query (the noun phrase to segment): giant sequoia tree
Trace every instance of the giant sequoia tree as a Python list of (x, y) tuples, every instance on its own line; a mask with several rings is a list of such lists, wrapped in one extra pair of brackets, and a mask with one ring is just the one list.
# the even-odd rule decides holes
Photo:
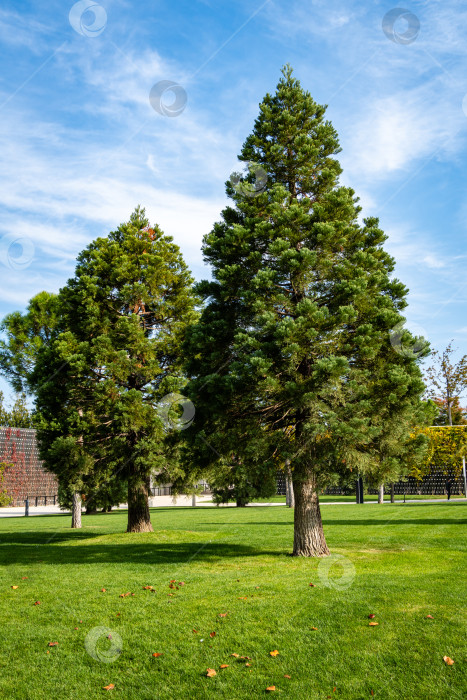
[[(374, 218), (358, 221), (360, 209), (353, 190), (339, 185), (340, 166), (335, 156), (340, 151), (336, 131), (325, 118), (325, 107), (316, 104), (286, 66), (275, 94), (265, 96), (252, 133), (246, 140), (238, 160), (249, 164), (242, 178), (238, 174), (227, 182), (227, 192), (234, 204), (223, 211), (222, 219), (204, 239), (203, 255), (212, 268), (212, 281), (201, 283), (198, 288), (207, 301), (199, 323), (190, 332), (188, 372), (192, 378), (187, 390), (197, 410), (194, 428), (187, 431), (191, 471), (206, 469), (229, 460), (249, 470), (253, 482), (269, 478), (279, 462), (290, 464), (295, 498), (294, 555), (319, 556), (329, 554), (323, 531), (317, 491), (332, 475), (371, 471), (393, 461), (398, 449), (385, 433), (385, 426), (414, 411), (424, 387), (414, 354), (396, 351), (391, 343), (391, 329), (401, 323), (407, 289), (391, 276), (395, 262), (383, 249), (385, 237)], [(410, 334), (404, 335), (405, 348), (411, 341)], [(380, 453), (388, 448), (391, 460)]]
[(66, 481), (77, 489), (90, 484), (94, 493), (119, 477), (128, 483), (128, 532), (152, 530), (148, 505), (149, 484), (151, 472), (164, 465), (164, 425), (157, 412), (157, 404), (165, 395), (177, 391), (183, 382), (180, 347), (186, 327), (196, 319), (192, 280), (178, 247), (157, 226), (151, 228), (143, 210), (137, 209), (128, 221), (105, 238), (98, 238), (79, 255), (75, 275), (60, 292), (61, 318), (60, 331), (39, 354), (32, 382), (36, 391), (41, 423), (38, 433), (42, 456), (51, 470), (60, 472)]

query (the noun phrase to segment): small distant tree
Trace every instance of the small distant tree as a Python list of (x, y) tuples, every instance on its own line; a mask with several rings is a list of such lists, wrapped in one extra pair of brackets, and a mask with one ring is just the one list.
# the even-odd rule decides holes
[[(453, 426), (460, 425), (467, 425), (467, 408), (462, 407), (458, 397), (455, 397), (451, 403), (451, 420)], [(449, 417), (447, 403), (446, 399), (438, 398), (434, 398), (433, 402), (436, 407), (438, 412), (433, 421), (433, 425), (438, 426), (445, 426), (449, 424)]]
[(214, 502), (219, 504), (234, 501), (237, 507), (244, 507), (254, 499), (271, 497), (276, 493), (277, 489), (275, 474), (271, 472), (268, 475), (268, 479), (262, 479), (256, 482), (250, 470), (244, 466), (240, 460), (234, 457), (221, 468), (216, 468), (208, 478), (209, 483), (213, 494), (212, 498)]
[(2, 425), (19, 428), (34, 428), (34, 417), (27, 404), (27, 398), (25, 392), (16, 396), (13, 406), (9, 409), (4, 402), (4, 396), (2, 392), (0, 392), (0, 425)]
[(432, 350), (432, 358), (433, 364), (426, 370), (426, 374), (428, 385), (428, 393), (431, 398), (440, 400), (445, 408), (446, 425), (453, 425), (453, 406), (457, 405), (463, 393), (467, 388), (467, 355), (464, 355), (457, 363), (453, 363), (452, 356), (455, 351), (452, 347), (452, 340), (442, 352)]
[(27, 404), (27, 397), (25, 393), (16, 396), (15, 401), (9, 413), (9, 425), (18, 428), (35, 428), (35, 423), (34, 416)]

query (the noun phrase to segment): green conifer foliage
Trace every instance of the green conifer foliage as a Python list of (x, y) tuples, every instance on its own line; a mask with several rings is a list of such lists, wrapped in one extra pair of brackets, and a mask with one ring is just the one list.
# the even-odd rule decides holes
[(183, 384), (181, 347), (186, 327), (196, 319), (192, 279), (178, 248), (157, 226), (151, 228), (143, 210), (137, 208), (128, 221), (107, 237), (95, 240), (79, 256), (75, 275), (60, 292), (61, 331), (39, 354), (33, 380), (41, 420), (39, 436), (43, 457), (51, 470), (64, 474), (64, 484), (78, 491), (87, 485), (95, 495), (94, 500), (97, 506), (100, 487), (119, 478), (128, 483), (128, 532), (152, 531), (148, 505), (150, 475), (165, 464), (165, 428), (157, 410), (158, 402), (166, 395), (179, 389)]
[(394, 467), (392, 460), (377, 453), (384, 446), (393, 458), (401, 449), (385, 435), (384, 425), (414, 411), (424, 387), (416, 361), (429, 350), (409, 351), (415, 341), (408, 332), (404, 335), (404, 353), (392, 342), (391, 329), (401, 323), (407, 288), (392, 276), (394, 261), (383, 248), (385, 237), (375, 217), (359, 222), (360, 206), (353, 190), (339, 185), (340, 166), (336, 158), (340, 149), (335, 129), (325, 118), (325, 108), (315, 103), (286, 65), (274, 95), (264, 97), (252, 134), (246, 139), (238, 160), (249, 164), (243, 178), (234, 177), (225, 185), (234, 204), (222, 212), (222, 219), (204, 239), (203, 253), (212, 270), (212, 280), (197, 287), (207, 302), (199, 323), (190, 331), (188, 371), (192, 379), (187, 390), (197, 410), (194, 432), (187, 431), (192, 468), (206, 469), (232, 460), (250, 470), (252, 482), (267, 481), (280, 463), (290, 460), (295, 498), (294, 555), (319, 556), (329, 554), (321, 522), (318, 491), (335, 474), (379, 469), (382, 462)]

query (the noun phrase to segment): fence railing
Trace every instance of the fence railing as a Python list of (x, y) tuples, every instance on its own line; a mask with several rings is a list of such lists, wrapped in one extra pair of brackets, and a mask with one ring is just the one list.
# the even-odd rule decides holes
[[(54, 495), (45, 495), (31, 496), (27, 496), (27, 501), (28, 499), (30, 507), (34, 506), (36, 507), (42, 505), (46, 506), (49, 505), (56, 505), (57, 503), (58, 495), (56, 494)], [(24, 503), (22, 501), (21, 505)]]

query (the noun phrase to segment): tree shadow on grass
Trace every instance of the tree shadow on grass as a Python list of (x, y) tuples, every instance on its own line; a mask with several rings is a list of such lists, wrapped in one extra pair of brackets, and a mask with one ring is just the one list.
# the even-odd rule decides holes
[(288, 552), (284, 550), (271, 551), (250, 546), (232, 543), (169, 542), (121, 543), (111, 545), (95, 544), (63, 546), (63, 540), (60, 546), (54, 547), (53, 544), (58, 543), (58, 539), (50, 546), (33, 545), (30, 538), (23, 542), (17, 535), (12, 537), (13, 541), (6, 543), (4, 537), (0, 545), (0, 564), (33, 564), (39, 562), (52, 565), (75, 564), (155, 564), (187, 564), (193, 559), (211, 563), (228, 558), (264, 556), (285, 556)]
[[(377, 520), (373, 520), (369, 519), (361, 520), (354, 519), (350, 520), (342, 520), (328, 519), (322, 517), (323, 525), (327, 527), (334, 525), (366, 526), (369, 527), (375, 526), (400, 525), (456, 525), (467, 524), (467, 519), (448, 519), (444, 518), (434, 519), (392, 519), (392, 518)], [(244, 522), (237, 522), (233, 525), (236, 527), (256, 525), (257, 526), (286, 526), (291, 527), (294, 523), (283, 521), (248, 521)], [(219, 523), (214, 523), (204, 522), (203, 525), (216, 525)]]

